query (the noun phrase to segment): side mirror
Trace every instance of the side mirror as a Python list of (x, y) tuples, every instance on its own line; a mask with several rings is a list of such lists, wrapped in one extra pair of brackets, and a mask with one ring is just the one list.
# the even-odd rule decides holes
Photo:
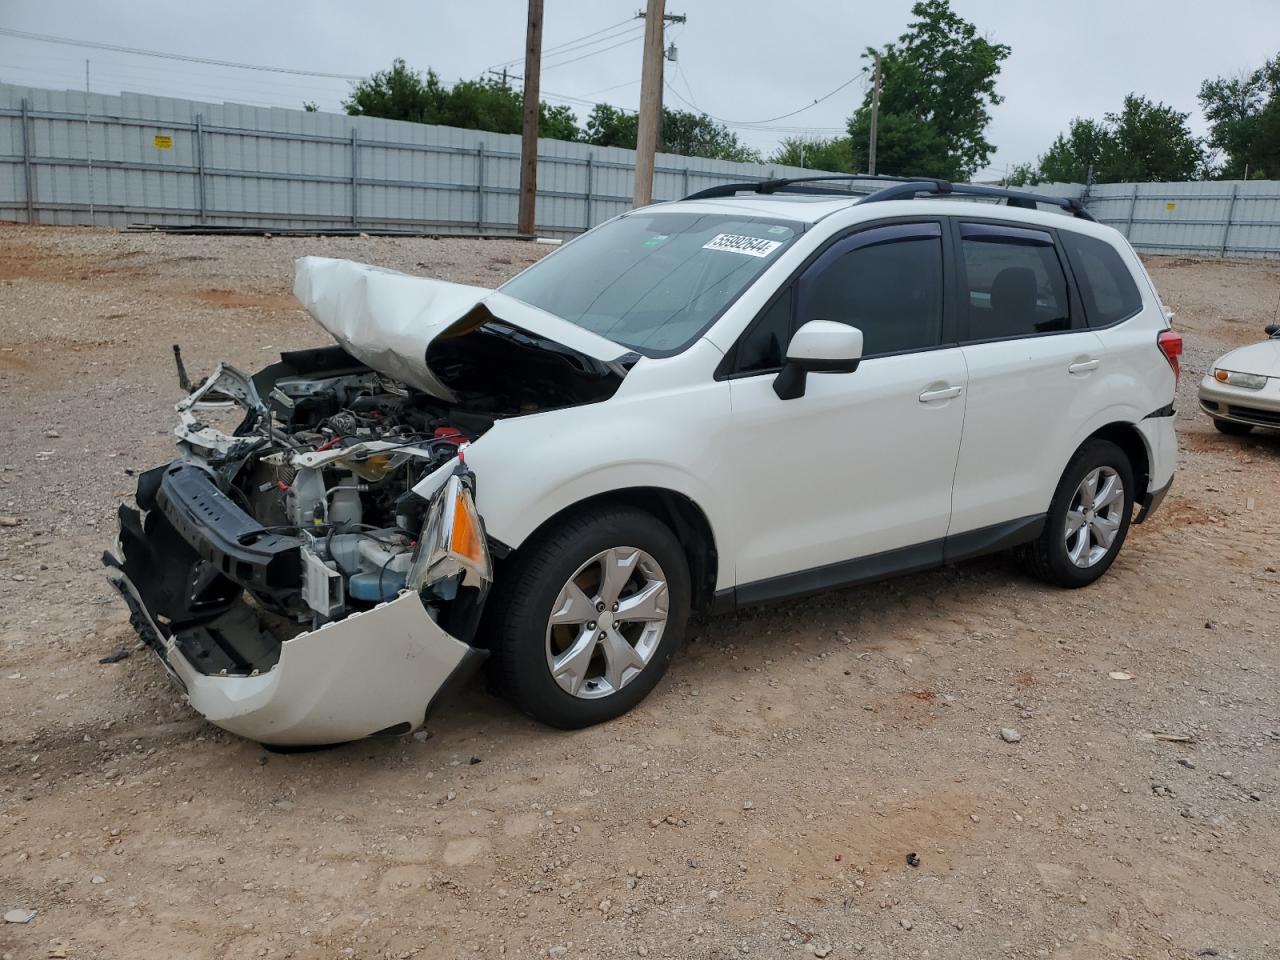
[(1264, 331), (1265, 334), (1270, 337), (1274, 337), (1280, 334), (1280, 324), (1273, 323), (1265, 326)]
[(861, 360), (863, 348), (863, 334), (858, 328), (827, 320), (813, 320), (802, 325), (792, 338), (786, 354), (786, 362), (774, 382), (773, 387), (780, 399), (794, 399), (804, 395), (808, 373), (849, 373), (856, 370)]

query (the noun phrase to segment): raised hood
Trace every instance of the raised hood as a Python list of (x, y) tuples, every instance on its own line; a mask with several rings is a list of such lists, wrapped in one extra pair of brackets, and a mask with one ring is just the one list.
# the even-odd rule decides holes
[(420, 277), (352, 261), (316, 256), (297, 259), (294, 293), (304, 308), (347, 352), (371, 368), (452, 403), (455, 393), (427, 366), (427, 349), (435, 339), (464, 336), (494, 319), (605, 364), (616, 362), (628, 353), (626, 348), (576, 325), (491, 289)]

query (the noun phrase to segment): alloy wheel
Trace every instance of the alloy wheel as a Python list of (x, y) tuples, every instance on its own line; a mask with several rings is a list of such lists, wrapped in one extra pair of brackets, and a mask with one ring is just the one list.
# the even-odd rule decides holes
[(560, 590), (548, 621), (546, 633), (546, 660), (554, 680), (567, 694), (584, 699), (596, 699), (615, 693), (641, 674), (658, 648), (668, 618), (669, 594), (667, 578), (659, 564), (649, 553), (635, 547), (621, 546), (601, 551), (579, 567)]
[(1100, 466), (1088, 472), (1077, 487), (1067, 512), (1064, 535), (1067, 554), (1072, 563), (1081, 568), (1091, 567), (1099, 562), (1108, 554), (1120, 529), (1125, 501), (1125, 493), (1122, 480), (1115, 470), (1107, 466)]

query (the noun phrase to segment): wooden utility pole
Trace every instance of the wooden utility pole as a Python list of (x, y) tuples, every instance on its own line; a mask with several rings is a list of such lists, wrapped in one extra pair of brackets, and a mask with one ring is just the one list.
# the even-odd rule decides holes
[(523, 74), (523, 115), (520, 186), (518, 213), (518, 234), (531, 237), (536, 231), (535, 218), (536, 206), (538, 147), (538, 132), (540, 113), (540, 64), (543, 18), (543, 0), (529, 0), (526, 51)]
[(873, 99), (870, 125), (869, 144), (868, 174), (876, 175), (878, 118), (881, 87), (881, 70), (880, 57), (877, 53), (875, 61)]
[(654, 168), (659, 126), (661, 121), (664, 50), (665, 0), (647, 0), (640, 105), (638, 123), (633, 203), (637, 207), (646, 206), (652, 202)]

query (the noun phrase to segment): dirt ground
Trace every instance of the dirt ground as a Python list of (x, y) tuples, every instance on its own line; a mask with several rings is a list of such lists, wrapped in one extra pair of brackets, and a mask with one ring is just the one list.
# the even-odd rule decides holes
[[(545, 251), (529, 244), (476, 240), (191, 238), (0, 226), (0, 516), (0, 590), (0, 910), (36, 909), (30, 924), (0, 923), (2, 960), (61, 958), (755, 957), (912, 958), (1271, 958), (1280, 950), (1280, 572), (1280, 434), (1219, 437), (1193, 400), (1198, 377), (1224, 348), (1257, 339), (1280, 307), (1280, 265), (1153, 259), (1149, 267), (1189, 344), (1179, 396), (1180, 467), (1171, 496), (1149, 523), (1135, 529), (1109, 576), (1083, 592), (1044, 588), (1003, 556), (694, 625), (692, 642), (648, 701), (618, 722), (572, 734), (537, 727), (475, 683), (431, 721), (430, 737), (369, 741), (319, 753), (280, 755), (222, 733), (195, 716), (134, 637), (97, 564), (135, 470), (169, 459), (176, 386), (170, 344), (180, 343), (193, 376), (224, 359), (256, 369), (279, 351), (324, 341), (291, 297), (292, 257), (317, 252), (463, 281), (492, 285)], [(112, 665), (98, 662), (120, 648), (133, 654)]]

